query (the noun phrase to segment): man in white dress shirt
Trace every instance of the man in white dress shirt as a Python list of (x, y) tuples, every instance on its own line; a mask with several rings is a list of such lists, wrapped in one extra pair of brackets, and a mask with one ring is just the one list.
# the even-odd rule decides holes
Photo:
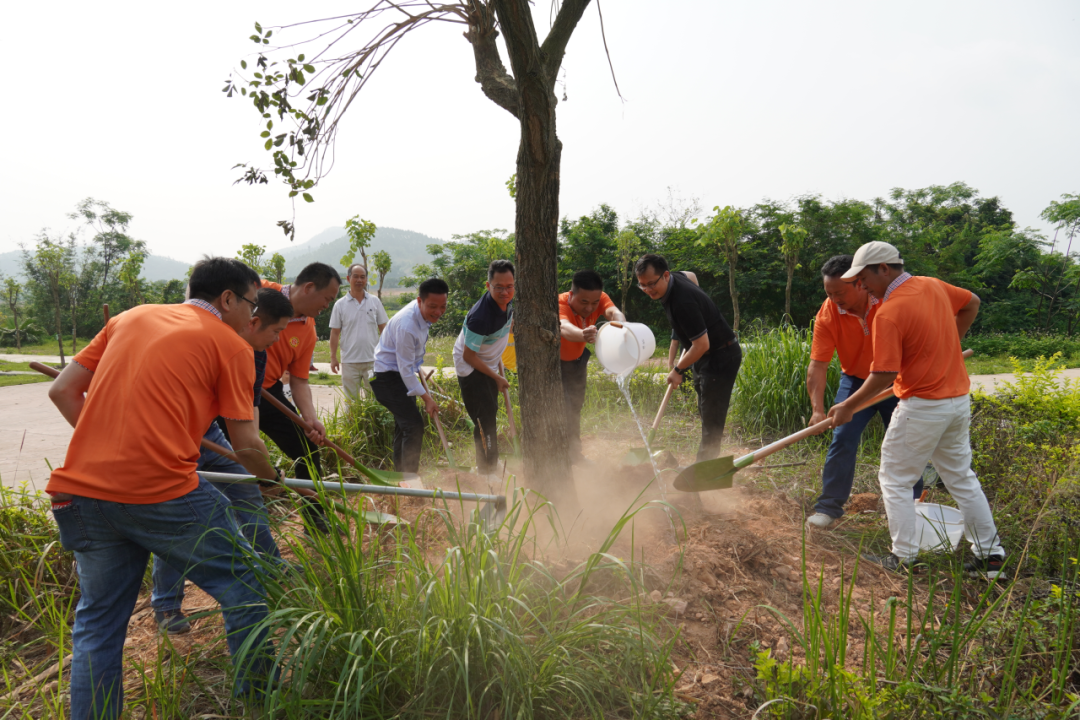
[[(367, 292), (367, 270), (362, 264), (353, 264), (348, 271), (349, 292), (335, 302), (330, 319), (330, 339), (331, 371), (336, 374), (341, 372), (343, 388), (347, 396), (356, 398), (359, 394), (361, 383), (370, 392), (369, 375), (373, 369), (375, 348), (388, 321), (388, 316), (379, 299)], [(338, 354), (339, 344), (341, 351), (341, 360), (339, 364)]]
[(425, 390), (417, 375), (424, 359), (430, 326), (439, 320), (446, 311), (448, 287), (444, 279), (432, 278), (420, 283), (417, 299), (395, 314), (381, 337), (375, 353), (375, 376), (371, 384), (376, 400), (391, 412), (395, 419), (395, 433), (393, 447), (394, 469), (399, 472), (418, 473), (424, 432), (424, 424), (416, 403), (418, 397), (424, 402), (425, 410), (431, 416), (439, 410), (430, 393)]

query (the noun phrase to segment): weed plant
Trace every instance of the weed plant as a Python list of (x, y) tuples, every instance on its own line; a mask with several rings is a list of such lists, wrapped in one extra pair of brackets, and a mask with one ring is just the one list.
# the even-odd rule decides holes
[[(266, 628), (278, 639), (277, 662), (285, 682), (266, 698), (266, 708), (282, 718), (429, 717), (457, 718), (674, 717), (670, 655), (674, 638), (662, 639), (655, 610), (648, 607), (638, 567), (611, 554), (611, 547), (633, 518), (632, 512), (623, 517), (597, 552), (564, 575), (543, 562), (533, 534), (537, 522), (550, 522), (552, 508), (521, 492), (516, 498), (501, 529), (487, 534), (476, 523), (456, 521), (454, 507), (426, 511), (413, 524), (380, 531), (337, 515), (333, 533), (294, 547), (301, 572), (285, 580), (266, 583), (271, 609)], [(430, 552), (432, 538), (447, 549), (439, 555)]]
[(1071, 358), (1080, 355), (1080, 338), (1056, 334), (1033, 332), (1029, 333), (983, 333), (964, 337), (963, 346), (974, 350), (977, 356), (1004, 356), (1030, 360), (1041, 357), (1050, 357), (1059, 353), (1065, 358)]

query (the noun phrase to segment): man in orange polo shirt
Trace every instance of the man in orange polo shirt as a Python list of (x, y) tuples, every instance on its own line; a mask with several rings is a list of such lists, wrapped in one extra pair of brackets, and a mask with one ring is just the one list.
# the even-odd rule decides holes
[[(150, 552), (177, 568), (221, 604), (229, 648), (238, 669), (235, 692), (245, 694), (265, 666), (258, 658), (266, 646), (263, 636), (252, 640), (255, 656), (241, 659), (236, 655), (266, 615), (262, 589), (250, 565), (254, 552), (233, 521), (228, 500), (196, 473), (202, 435), (217, 415), (225, 417), (237, 449), (257, 447), (251, 398), (255, 369), (252, 347), (237, 334), (250, 321), (259, 284), (258, 275), (238, 260), (208, 257), (195, 265), (190, 280), (190, 300), (180, 305), (142, 305), (115, 316), (60, 375), (48, 395), (74, 429), (64, 464), (53, 471), (47, 488), (63, 546), (76, 554), (81, 593), (72, 636), (71, 713), (72, 718), (117, 718), (123, 708), (122, 657), (128, 621), (140, 591)], [(246, 456), (262, 477), (276, 477), (267, 457)]]
[[(286, 416), (269, 403), (262, 403), (259, 414), (259, 427), (295, 464), (293, 472), (297, 478), (310, 479), (322, 473), (318, 447), (325, 439), (325, 429), (318, 417), (308, 379), (316, 342), (315, 318), (330, 306), (338, 294), (341, 282), (338, 272), (329, 265), (317, 262), (304, 267), (292, 284), (284, 286), (263, 279), (262, 286), (278, 290), (288, 297), (296, 314), (281, 333), (278, 340), (267, 349), (267, 363), (263, 388), (290, 409), (296, 411), (313, 426), (314, 430), (306, 434)], [(301, 508), (305, 518), (322, 532), (326, 530), (324, 510), (316, 501), (310, 500)], [(281, 376), (289, 372), (292, 403), (285, 395)]]
[[(818, 312), (814, 323), (810, 362), (807, 372), (807, 389), (812, 405), (811, 427), (826, 418), (824, 396), (829, 365), (835, 353), (839, 357), (842, 373), (834, 402), (842, 402), (861, 387), (869, 374), (872, 358), (871, 326), (880, 304), (865, 288), (840, 278), (852, 265), (852, 255), (841, 255), (828, 259), (821, 271), (827, 297)], [(863, 431), (876, 414), (880, 415), (886, 430), (898, 401), (894, 396), (855, 414), (850, 422), (834, 430), (822, 473), (822, 493), (815, 504), (815, 512), (806, 520), (809, 527), (826, 529), (844, 514), (843, 508), (850, 496), (855, 473), (857, 455)], [(921, 477), (913, 489), (914, 498), (921, 496), (923, 485)]]
[(855, 407), (892, 385), (899, 404), (882, 446), (879, 477), (892, 539), (891, 555), (865, 557), (889, 569), (909, 568), (916, 563), (919, 547), (915, 507), (910, 492), (930, 458), (965, 519), (965, 535), (971, 542), (975, 560), (964, 565), (969, 572), (995, 579), (1002, 571), (1005, 555), (987, 499), (971, 466), (969, 378), (961, 355), (960, 338), (964, 336), (977, 315), (980, 301), (975, 294), (933, 278), (913, 276), (906, 272), (898, 251), (889, 243), (873, 242), (860, 247), (844, 279), (857, 280), (882, 302), (872, 329), (873, 359), (869, 380), (847, 400), (832, 407), (829, 412), (837, 427), (849, 422)]
[(573, 275), (570, 291), (558, 295), (559, 304), (561, 339), (560, 353), (562, 380), (566, 409), (569, 416), (569, 438), (572, 463), (590, 462), (582, 455), (580, 434), (581, 414), (584, 401), (587, 381), (587, 364), (591, 354), (585, 344), (595, 342), (597, 331), (595, 323), (602, 315), (609, 321), (626, 321), (624, 316), (603, 290), (602, 278), (595, 270), (580, 270)]

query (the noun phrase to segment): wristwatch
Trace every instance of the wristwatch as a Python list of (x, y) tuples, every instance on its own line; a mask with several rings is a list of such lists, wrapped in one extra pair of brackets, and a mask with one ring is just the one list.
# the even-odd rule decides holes
[(679, 368), (677, 364), (672, 369), (680, 374), (680, 376), (684, 376), (686, 371), (687, 370)]

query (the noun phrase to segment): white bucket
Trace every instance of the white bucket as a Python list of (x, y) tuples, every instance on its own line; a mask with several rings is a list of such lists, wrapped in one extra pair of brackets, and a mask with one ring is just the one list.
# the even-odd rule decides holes
[(655, 338), (650, 328), (645, 324), (629, 322), (611, 322), (600, 327), (595, 342), (595, 348), (597, 359), (606, 372), (619, 376), (628, 374), (652, 357), (655, 347)]
[(937, 550), (948, 551), (957, 546), (964, 533), (964, 523), (962, 514), (957, 509), (937, 504), (917, 502), (915, 507), (917, 514), (916, 527), (920, 550)]

